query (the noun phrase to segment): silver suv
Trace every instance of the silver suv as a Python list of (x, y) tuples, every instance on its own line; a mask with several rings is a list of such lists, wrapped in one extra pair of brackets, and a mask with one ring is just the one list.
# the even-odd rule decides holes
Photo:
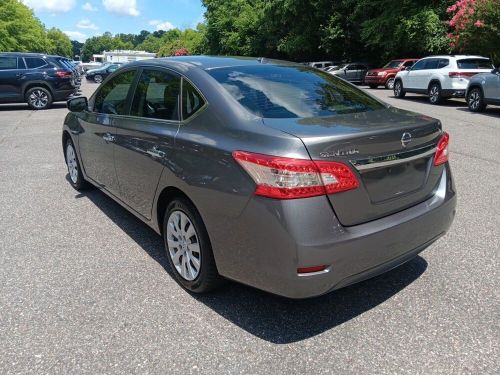
[(482, 111), (486, 108), (487, 104), (500, 105), (500, 68), (496, 68), (489, 73), (477, 74), (470, 79), (466, 92), (466, 99), (469, 109), (474, 112), (478, 112)]

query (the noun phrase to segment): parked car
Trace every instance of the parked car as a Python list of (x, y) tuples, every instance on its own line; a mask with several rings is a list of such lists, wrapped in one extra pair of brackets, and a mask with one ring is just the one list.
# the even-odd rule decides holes
[(86, 79), (89, 81), (93, 81), (97, 83), (101, 83), (104, 79), (120, 67), (121, 64), (115, 63), (111, 63), (113, 64), (106, 64), (101, 67), (96, 69), (88, 70), (86, 73)]
[(496, 105), (500, 105), (500, 69), (496, 68), (489, 73), (483, 73), (474, 75), (469, 81), (466, 91), (466, 98), (469, 109), (474, 112), (480, 112), (484, 110), (488, 104)]
[(205, 292), (217, 287), (226, 278), (291, 298), (317, 296), (390, 270), (414, 257), (447, 231), (454, 217), (456, 194), (448, 161), (448, 136), (437, 119), (391, 107), (339, 78), (315, 69), (281, 61), (228, 57), (186, 56), (133, 62), (115, 72), (102, 83), (90, 99), (79, 97), (68, 101), (69, 112), (63, 124), (62, 143), (71, 185), (79, 191), (90, 184), (99, 188), (163, 236), (168, 261), (177, 282), (192, 292)]
[(338, 66), (338, 63), (333, 61), (323, 61), (319, 62), (310, 62), (309, 65), (311, 67), (317, 68), (323, 70), (324, 70), (329, 67), (337, 64)]
[(75, 78), (74, 71), (65, 64), (60, 61), (57, 56), (52, 56), (41, 54), (8, 52), (10, 53), (0, 53), (0, 103), (21, 103), (25, 102), (33, 109), (41, 110), (49, 108), (53, 102), (61, 101), (65, 101), (75, 93), (78, 89)]
[(366, 74), (368, 69), (367, 65), (363, 63), (348, 63), (340, 66), (336, 69), (328, 70), (328, 73), (353, 83), (363, 83)]
[(396, 76), (394, 87), (394, 95), (398, 98), (404, 97), (407, 92), (422, 94), (427, 95), (431, 104), (439, 104), (443, 99), (453, 97), (464, 97), (469, 80), (473, 76), (479, 73), (485, 73), (489, 72), (494, 68), (489, 58), (480, 56), (464, 55), (444, 55), (423, 58), (414, 64), (409, 70), (399, 72)]
[(83, 72), (85, 73), (86, 72), (93, 69), (97, 69), (103, 66), (105, 64), (98, 62), (89, 62), (85, 63), (82, 63)]
[(368, 70), (365, 77), (365, 82), (369, 87), (373, 89), (379, 86), (384, 86), (388, 89), (393, 89), (394, 81), (396, 75), (399, 71), (404, 70), (413, 65), (418, 59), (397, 59), (389, 62), (381, 68), (373, 69)]

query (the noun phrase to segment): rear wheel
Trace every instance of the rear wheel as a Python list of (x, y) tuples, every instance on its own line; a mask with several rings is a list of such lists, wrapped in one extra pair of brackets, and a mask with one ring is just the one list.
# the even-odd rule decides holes
[(404, 91), (403, 86), (401, 80), (398, 79), (398, 80), (394, 82), (393, 88), (394, 96), (397, 98), (402, 98), (404, 97), (406, 93)]
[(186, 199), (179, 198), (171, 202), (168, 206), (165, 213), (163, 224), (163, 231), (164, 241), (167, 253), (167, 258), (174, 275), (175, 280), (183, 287), (191, 292), (202, 293), (214, 290), (222, 284), (223, 278), (218, 274), (211, 246), (205, 226), (196, 208)]
[(395, 79), (396, 78), (392, 77), (390, 78), (386, 81), (385, 86), (386, 89), (391, 89), (391, 91), (394, 87)]
[(103, 79), (104, 78), (100, 75), (98, 74), (94, 76), (94, 81), (99, 84), (102, 83)]
[(379, 85), (373, 84), (369, 84), (369, 87), (372, 89), (376, 89), (378, 86)]
[(428, 91), (429, 101), (432, 104), (438, 104), (442, 101), (442, 97), (441, 88), (439, 84), (440, 83), (432, 83), (429, 87)]
[(486, 103), (484, 101), (484, 97), (481, 89), (476, 87), (476, 88), (471, 89), (468, 94), (467, 99), (468, 108), (473, 112), (479, 112), (483, 111), (486, 107)]
[(26, 92), (26, 101), (30, 108), (36, 110), (42, 110), (47, 109), (51, 106), (52, 102), (52, 96), (50, 92), (46, 88), (40, 87), (33, 87)]

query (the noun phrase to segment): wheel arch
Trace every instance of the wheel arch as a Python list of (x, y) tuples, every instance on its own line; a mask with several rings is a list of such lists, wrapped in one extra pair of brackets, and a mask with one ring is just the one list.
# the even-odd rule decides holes
[(432, 78), (429, 83), (428, 86), (427, 90), (429, 90), (432, 84), (437, 83), (439, 86), (441, 90), (442, 86), (442, 85), (440, 80), (436, 78)]
[(23, 97), (25, 97), (27, 92), (31, 89), (37, 87), (41, 87), (48, 90), (50, 94), (54, 97), (54, 94), (52, 89), (48, 83), (39, 81), (34, 81), (36, 82), (31, 81), (30, 82), (26, 84), (23, 88)]
[(188, 201), (199, 211), (192, 199), (190, 199), (188, 195), (180, 189), (174, 186), (166, 186), (161, 192), (158, 196), (155, 210), (159, 232), (163, 235), (163, 226), (164, 214), (166, 209), (170, 202), (177, 198), (182, 198)]

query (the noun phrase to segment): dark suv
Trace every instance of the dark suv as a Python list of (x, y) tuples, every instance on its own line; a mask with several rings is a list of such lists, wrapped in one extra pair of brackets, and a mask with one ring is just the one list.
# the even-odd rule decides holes
[(53, 56), (41, 54), (27, 53), (0, 53), (0, 103), (21, 103), (25, 102), (33, 109), (41, 110), (49, 108), (54, 101), (64, 101), (77, 92), (78, 88), (77, 77), (74, 70), (69, 66), (63, 62), (63, 58), (59, 56)]

